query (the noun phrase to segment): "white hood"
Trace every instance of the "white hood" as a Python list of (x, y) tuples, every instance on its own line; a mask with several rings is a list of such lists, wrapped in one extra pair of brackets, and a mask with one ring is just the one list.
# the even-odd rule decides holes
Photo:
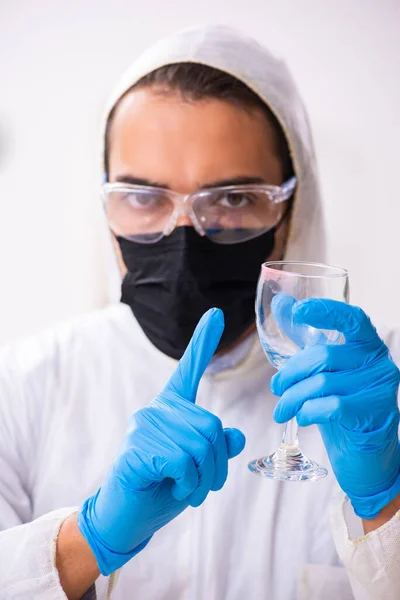
[[(125, 73), (117, 85), (110, 99), (104, 119), (104, 132), (109, 114), (121, 96), (143, 76), (158, 68), (169, 64), (181, 62), (190, 62), (202, 64), (222, 70), (242, 81), (260, 97), (275, 115), (285, 132), (289, 145), (293, 163), (298, 182), (285, 258), (293, 260), (305, 260), (321, 262), (325, 261), (325, 234), (313, 143), (307, 114), (294, 82), (284, 62), (254, 40), (233, 29), (223, 26), (209, 26), (187, 29), (161, 40), (142, 54)], [(117, 278), (113, 276), (113, 289)]]

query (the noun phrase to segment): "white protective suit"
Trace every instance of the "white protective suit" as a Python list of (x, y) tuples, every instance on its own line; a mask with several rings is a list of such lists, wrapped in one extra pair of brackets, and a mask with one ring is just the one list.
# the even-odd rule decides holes
[[(353, 542), (349, 539), (340, 492), (332, 474), (317, 483), (280, 483), (253, 476), (246, 467), (249, 460), (277, 449), (283, 429), (271, 419), (276, 400), (268, 389), (273, 370), (264, 356), (255, 335), (225, 357), (214, 361), (200, 384), (197, 403), (219, 416), (225, 427), (239, 427), (247, 436), (247, 446), (240, 456), (230, 461), (228, 481), (221, 492), (211, 493), (201, 508), (190, 508), (154, 536), (149, 545), (121, 570), (111, 597), (116, 600), (335, 600), (400, 599), (400, 515), (395, 516), (386, 526)], [(162, 388), (177, 363), (154, 348), (137, 324), (129, 307), (119, 304), (74, 320), (31, 340), (0, 350), (0, 530), (0, 586), (0, 600), (66, 600), (55, 567), (56, 538), (61, 524), (100, 485), (122, 439), (131, 413), (149, 402)], [(285, 65), (256, 43), (225, 28), (213, 27), (183, 32), (157, 44), (135, 63), (114, 94), (111, 104), (142, 75), (165, 64), (182, 61), (200, 62), (227, 71), (247, 84), (268, 103), (282, 125), (290, 143), (298, 184), (286, 257), (291, 259), (324, 260), (324, 238), (314, 154), (306, 114)], [(308, 427), (299, 431), (303, 452), (323, 465), (330, 466), (317, 427)], [(110, 582), (101, 576), (96, 584), (97, 598), (104, 597)], [(348, 522), (356, 520), (349, 510)], [(329, 506), (334, 504), (330, 523)]]

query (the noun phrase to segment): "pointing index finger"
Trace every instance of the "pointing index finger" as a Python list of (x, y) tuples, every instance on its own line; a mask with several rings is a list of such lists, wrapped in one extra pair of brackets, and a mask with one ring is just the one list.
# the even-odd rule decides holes
[(224, 318), (223, 313), (220, 309), (212, 308), (202, 316), (186, 349), (167, 385), (168, 389), (172, 390), (178, 395), (185, 398), (189, 401), (194, 403), (196, 399), (197, 389), (202, 376), (217, 348), (224, 329)]

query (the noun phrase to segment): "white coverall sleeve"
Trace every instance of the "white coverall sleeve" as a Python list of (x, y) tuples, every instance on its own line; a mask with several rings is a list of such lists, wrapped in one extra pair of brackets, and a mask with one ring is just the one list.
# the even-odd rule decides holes
[(62, 523), (69, 515), (75, 512), (77, 508), (63, 508), (45, 515), (29, 523), (15, 526), (0, 532), (0, 600), (24, 600), (28, 598), (32, 600), (68, 600), (61, 586), (55, 563), (56, 543), (59, 530)]
[[(48, 360), (46, 364), (39, 364), (28, 357), (24, 351), (20, 354), (3, 348), (0, 351), (0, 600), (68, 600), (61, 586), (55, 561), (57, 536), (62, 522), (78, 508), (62, 508), (32, 520), (33, 516), (32, 505), (34, 501), (31, 491), (34, 487), (37, 442), (43, 432), (43, 423), (46, 417), (46, 388), (45, 383), (52, 375), (52, 359)], [(91, 600), (96, 598), (96, 585), (84, 595), (83, 600)]]
[(349, 531), (350, 521), (358, 520), (347, 498), (342, 498), (340, 502), (334, 505), (331, 514), (331, 519), (333, 536), (340, 559), (347, 570), (352, 587), (355, 600), (399, 600), (400, 596), (400, 510), (396, 513), (390, 521), (368, 534), (352, 539)]

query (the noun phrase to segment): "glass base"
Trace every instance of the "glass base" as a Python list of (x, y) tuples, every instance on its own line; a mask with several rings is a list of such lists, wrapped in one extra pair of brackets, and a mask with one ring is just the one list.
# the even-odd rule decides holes
[(255, 474), (277, 480), (286, 481), (315, 481), (327, 476), (328, 471), (324, 468), (319, 466), (316, 462), (310, 460), (302, 454), (298, 447), (290, 449), (282, 446), (274, 454), (251, 461), (248, 465), (249, 470)]

